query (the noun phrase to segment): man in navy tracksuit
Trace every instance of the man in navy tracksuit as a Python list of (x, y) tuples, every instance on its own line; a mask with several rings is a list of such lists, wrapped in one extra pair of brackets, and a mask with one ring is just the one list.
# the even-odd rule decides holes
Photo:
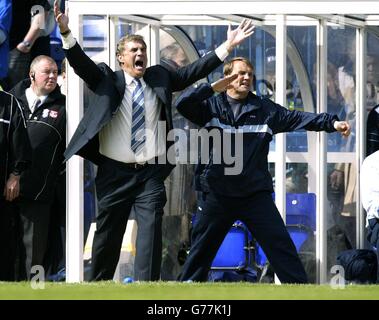
[(21, 249), (21, 256), (22, 262), (25, 267), (20, 270), (20, 279), (31, 279), (32, 267), (38, 265), (43, 265), (46, 253), (49, 232), (52, 232), (50, 223), (51, 219), (51, 207), (59, 173), (63, 167), (63, 153), (65, 149), (65, 131), (66, 125), (65, 98), (57, 85), (58, 69), (54, 60), (48, 56), (40, 55), (31, 62), (29, 78), (22, 81), (11, 90), (22, 103), (27, 120), (27, 129), (32, 149), (32, 164), (30, 168), (22, 173), (20, 177), (20, 193), (17, 203), (20, 215), (22, 244)]
[[(197, 222), (193, 229), (191, 250), (179, 278), (181, 280), (206, 281), (208, 272), (218, 249), (233, 223), (237, 220), (243, 221), (263, 249), (280, 281), (284, 283), (307, 283), (307, 277), (294, 245), (272, 198), (272, 178), (268, 170), (267, 156), (269, 151), (269, 144), (274, 134), (302, 129), (329, 132), (339, 131), (345, 136), (350, 135), (350, 128), (347, 122), (340, 122), (337, 116), (324, 113), (318, 114), (288, 110), (268, 99), (262, 99), (250, 92), (253, 76), (253, 66), (247, 59), (238, 57), (224, 65), (224, 78), (212, 84), (202, 84), (198, 87), (185, 92), (177, 101), (178, 112), (193, 122), (209, 130), (219, 130), (220, 135), (230, 134), (230, 145), (232, 154), (242, 154), (242, 171), (237, 174), (225, 174), (225, 169), (230, 169), (231, 165), (226, 165), (223, 161), (217, 163), (219, 149), (210, 150), (208, 163), (199, 165), (196, 175), (196, 185), (201, 194), (198, 206)], [(237, 132), (243, 132), (243, 143), (238, 143)], [(214, 95), (215, 91), (221, 94)], [(229, 146), (222, 144), (224, 148)]]

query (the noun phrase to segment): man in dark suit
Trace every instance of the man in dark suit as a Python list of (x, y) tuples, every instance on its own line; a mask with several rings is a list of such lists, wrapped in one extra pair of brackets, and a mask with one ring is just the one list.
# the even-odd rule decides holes
[(166, 161), (166, 137), (164, 131), (168, 132), (173, 128), (171, 110), (172, 93), (183, 89), (204, 77), (221, 64), (232, 49), (253, 33), (252, 21), (243, 21), (238, 28), (233, 30), (229, 27), (226, 42), (219, 48), (193, 63), (176, 71), (168, 70), (158, 65), (147, 68), (146, 44), (140, 35), (127, 35), (118, 42), (116, 55), (122, 70), (114, 72), (104, 63), (97, 65), (84, 53), (70, 32), (67, 15), (61, 12), (55, 2), (55, 16), (62, 35), (63, 46), (67, 59), (74, 70), (86, 83), (94, 93), (94, 97), (67, 148), (65, 155), (68, 160), (72, 155), (78, 154), (98, 165), (96, 183), (98, 202), (98, 213), (92, 251), (92, 269), (91, 280), (101, 280), (112, 279), (118, 262), (123, 237), (130, 212), (134, 210), (138, 226), (134, 272), (134, 280), (158, 280), (160, 276), (162, 247), (162, 232), (161, 228), (163, 211), (166, 200), (164, 181), (174, 166)]

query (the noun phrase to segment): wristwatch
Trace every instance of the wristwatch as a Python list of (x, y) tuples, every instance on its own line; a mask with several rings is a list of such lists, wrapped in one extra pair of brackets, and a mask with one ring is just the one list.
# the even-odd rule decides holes
[(29, 41), (25, 40), (24, 39), (21, 43), (28, 49), (32, 48), (31, 47), (31, 43)]

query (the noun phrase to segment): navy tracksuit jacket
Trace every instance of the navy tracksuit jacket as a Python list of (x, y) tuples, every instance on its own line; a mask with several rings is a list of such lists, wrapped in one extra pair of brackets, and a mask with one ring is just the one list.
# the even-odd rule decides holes
[[(224, 144), (217, 144), (223, 147), (210, 148), (208, 162), (204, 164), (199, 164), (196, 173), (196, 188), (203, 192), (198, 204), (197, 224), (193, 227), (191, 250), (178, 280), (206, 281), (209, 269), (221, 243), (235, 220), (242, 220), (262, 248), (281, 282), (286, 283), (307, 283), (307, 276), (282, 219), (271, 197), (273, 191), (272, 178), (268, 170), (267, 156), (269, 151), (269, 144), (274, 134), (302, 129), (320, 131), (334, 132), (334, 121), (339, 120), (337, 116), (324, 113), (318, 114), (288, 110), (268, 99), (261, 99), (250, 92), (240, 114), (235, 118), (227, 99), (226, 92), (216, 95), (209, 84), (202, 84), (198, 87), (189, 89), (178, 99), (176, 105), (179, 112), (191, 121), (209, 131), (214, 129), (223, 134), (230, 134), (228, 147), (233, 155), (242, 157), (242, 171), (237, 175), (225, 175), (226, 161), (217, 162), (222, 156)], [(239, 131), (243, 134), (243, 149), (234, 138)]]
[[(332, 132), (336, 131), (333, 126), (335, 120), (339, 120), (337, 116), (324, 113), (318, 114), (296, 111), (291, 111), (267, 99), (263, 99), (249, 92), (247, 102), (235, 120), (225, 92), (216, 96), (210, 84), (202, 84), (198, 87), (188, 90), (179, 98), (176, 104), (178, 111), (185, 117), (194, 123), (209, 130), (215, 129), (226, 132), (235, 132), (243, 130), (243, 169), (240, 175), (225, 175), (224, 170), (227, 165), (223, 163), (219, 164), (214, 164), (215, 155), (212, 149), (208, 164), (199, 166), (196, 175), (196, 183), (198, 190), (207, 192), (212, 191), (218, 194), (233, 197), (246, 197), (260, 191), (266, 191), (273, 192), (272, 178), (268, 170), (267, 156), (269, 151), (269, 144), (274, 134), (278, 133), (304, 129), (312, 131), (321, 131)], [(232, 144), (231, 148), (234, 149), (236, 145)]]

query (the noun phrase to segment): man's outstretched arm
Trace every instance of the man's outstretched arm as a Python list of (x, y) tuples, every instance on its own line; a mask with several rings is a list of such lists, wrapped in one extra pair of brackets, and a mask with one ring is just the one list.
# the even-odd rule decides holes
[(103, 75), (99, 68), (97, 66), (83, 51), (71, 33), (69, 26), (69, 19), (67, 13), (68, 8), (66, 6), (66, 13), (61, 12), (57, 0), (55, 0), (54, 5), (54, 11), (55, 19), (59, 28), (62, 38), (62, 42), (64, 51), (68, 61), (70, 65), (78, 76), (84, 80), (91, 89), (94, 89), (102, 79)]
[(181, 91), (198, 80), (205, 77), (223, 62), (232, 51), (236, 47), (253, 34), (255, 26), (253, 24), (251, 20), (244, 19), (237, 28), (233, 29), (230, 24), (227, 31), (227, 39), (209, 55), (213, 55), (215, 59), (211, 59), (208, 54), (200, 59), (185, 67), (179, 68), (176, 72), (172, 74), (173, 91)]
[(224, 43), (225, 46), (229, 54), (230, 53), (231, 53), (234, 48), (240, 44), (254, 33), (255, 26), (253, 24), (252, 20), (243, 19), (243, 20), (236, 29), (232, 30), (231, 24), (229, 24), (227, 34), (227, 39)]
[(336, 130), (337, 131), (341, 133), (344, 137), (348, 137), (349, 136), (351, 132), (351, 128), (349, 123), (346, 121), (335, 121), (333, 125)]

